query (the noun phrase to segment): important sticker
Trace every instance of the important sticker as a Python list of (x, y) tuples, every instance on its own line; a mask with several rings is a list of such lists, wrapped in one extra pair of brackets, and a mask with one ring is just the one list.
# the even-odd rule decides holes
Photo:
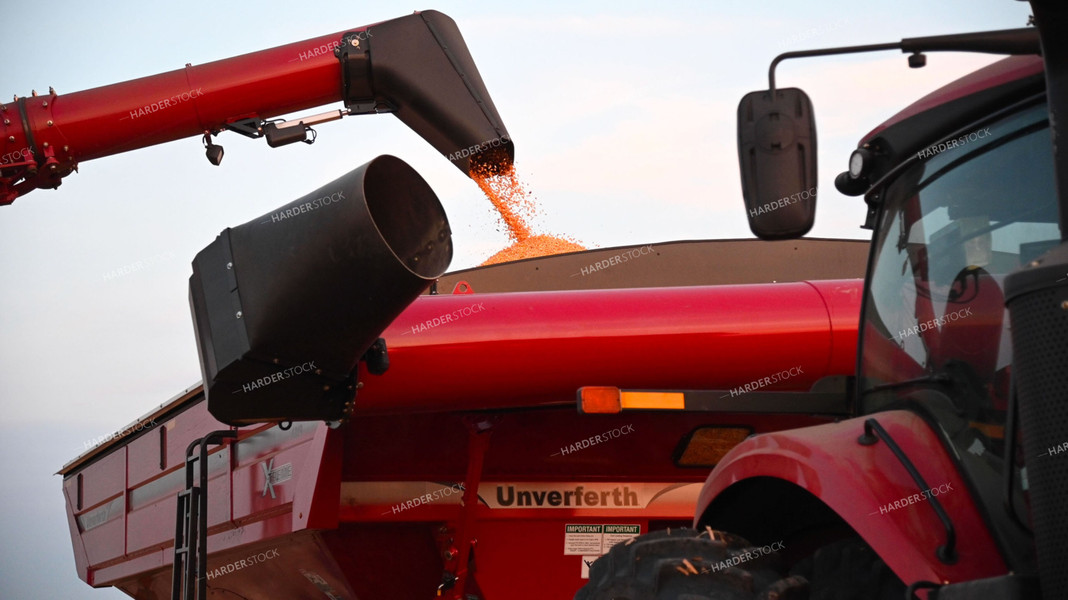
[(567, 524), (565, 528), (565, 536), (564, 555), (598, 555), (602, 553), (603, 541), (603, 525), (589, 525)]
[(565, 536), (564, 555), (576, 555), (580, 557), (581, 566), (580, 577), (584, 579), (589, 579), (589, 568), (596, 559), (605, 554), (615, 545), (626, 541), (640, 535), (642, 526), (635, 524), (566, 524), (565, 529)]
[(602, 554), (607, 553), (614, 545), (628, 540), (640, 535), (640, 525), (609, 525), (605, 524), (602, 541)]

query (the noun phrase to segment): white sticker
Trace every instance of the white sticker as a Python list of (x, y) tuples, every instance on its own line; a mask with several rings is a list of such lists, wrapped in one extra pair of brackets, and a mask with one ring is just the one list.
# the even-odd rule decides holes
[(603, 525), (569, 524), (565, 526), (565, 538), (564, 555), (598, 555), (602, 552), (603, 540)]
[(636, 524), (565, 524), (565, 536), (564, 555), (577, 555), (585, 557), (592, 556), (596, 557), (607, 553), (615, 544), (624, 542), (641, 534), (641, 526)]
[(275, 485), (288, 481), (292, 478), (292, 464), (288, 463), (276, 468), (274, 466), (274, 457), (268, 461), (262, 462), (260, 464), (265, 480), (264, 486), (261, 495), (265, 497), (270, 493), (271, 499), (276, 498)]
[(602, 554), (608, 553), (611, 548), (618, 543), (621, 543), (640, 535), (640, 525), (615, 525), (605, 524), (602, 544)]
[(590, 555), (588, 556), (581, 556), (581, 570), (580, 577), (583, 579), (589, 579), (590, 568), (594, 562), (600, 557), (596, 555)]

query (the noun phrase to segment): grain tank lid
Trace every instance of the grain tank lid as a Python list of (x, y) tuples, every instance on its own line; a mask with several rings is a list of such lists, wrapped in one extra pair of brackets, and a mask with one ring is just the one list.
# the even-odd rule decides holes
[(1040, 56), (1028, 55), (1018, 55), (1002, 59), (962, 77), (919, 99), (874, 129), (862, 138), (860, 145), (866, 144), (886, 129), (907, 119), (958, 99), (1013, 82), (1019, 82), (1043, 74), (1043, 60)]
[[(200, 399), (202, 395), (202, 382), (198, 381), (173, 397), (123, 427), (119, 427), (114, 430), (119, 432), (129, 429), (133, 433), (122, 436), (116, 436), (109, 440), (100, 443), (87, 450), (62, 466), (56, 474), (66, 476), (87, 463), (102, 455), (106, 454), (113, 448), (121, 445), (137, 437), (149, 429), (142, 424), (154, 422), (158, 424), (166, 417), (183, 409), (188, 405)], [(140, 423), (143, 429), (138, 432), (133, 432)]]

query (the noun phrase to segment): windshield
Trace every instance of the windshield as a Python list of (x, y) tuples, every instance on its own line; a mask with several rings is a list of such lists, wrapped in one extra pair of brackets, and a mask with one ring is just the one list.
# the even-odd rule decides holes
[(1008, 313), (1004, 305), (1003, 285), (1005, 276), (1060, 243), (1046, 104), (1036, 104), (919, 154), (919, 158), (881, 191), (883, 205), (874, 242), (870, 284), (865, 299), (860, 366), (860, 409), (865, 413), (894, 408), (916, 409), (936, 420), (972, 469), (1000, 472), (1012, 360)]

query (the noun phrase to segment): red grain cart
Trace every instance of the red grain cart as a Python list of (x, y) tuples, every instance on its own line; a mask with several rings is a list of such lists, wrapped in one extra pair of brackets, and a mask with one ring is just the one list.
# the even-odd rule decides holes
[[(828, 423), (850, 410), (839, 375), (852, 371), (860, 286), (857, 280), (797, 281), (852, 275), (862, 269), (867, 242), (810, 240), (765, 246), (755, 256), (753, 241), (660, 243), (639, 258), (586, 277), (574, 275), (590, 265), (642, 247), (612, 248), (517, 262), (445, 275), (436, 285), (441, 294), (421, 296), (384, 331), (391, 367), (381, 376), (362, 374), (354, 412), (343, 426), (306, 422), (244, 426), (207, 453), (207, 597), (428, 599), (433, 597), (527, 599), (571, 596), (586, 580), (589, 563), (617, 542), (646, 532), (688, 524), (708, 467), (750, 434)], [(177, 495), (187, 486), (183, 475), (189, 442), (226, 427), (209, 414), (199, 385), (140, 418), (126, 436), (88, 451), (61, 470), (79, 575), (93, 586), (115, 586), (138, 599), (168, 598), (171, 594)], [(576, 412), (576, 389), (589, 385), (661, 389), (720, 390), (695, 413), (680, 404), (646, 403), (645, 410), (612, 416)], [(837, 258), (798, 271), (788, 259), (828, 254)], [(611, 290), (625, 280), (631, 288)]]

